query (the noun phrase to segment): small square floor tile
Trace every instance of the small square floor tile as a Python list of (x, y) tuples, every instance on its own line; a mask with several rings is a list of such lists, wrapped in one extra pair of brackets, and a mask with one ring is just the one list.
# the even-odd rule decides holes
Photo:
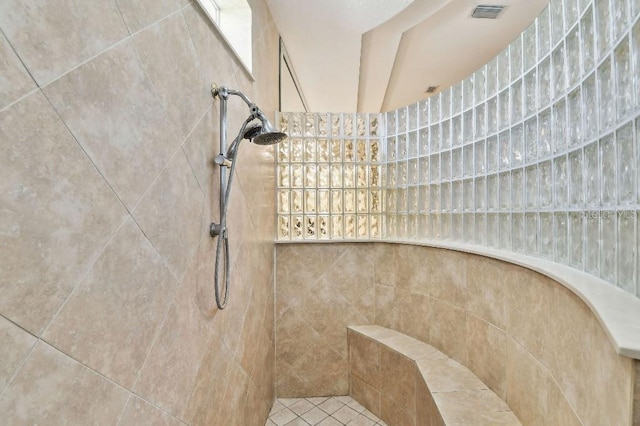
[(300, 416), (307, 422), (312, 425), (316, 425), (329, 416), (329, 415), (316, 406), (314, 408)]
[(336, 396), (338, 397), (333, 397), (336, 399), (345, 404), (347, 404), (354, 400), (349, 396)]
[(335, 398), (332, 397), (317, 406), (324, 411), (329, 414), (332, 414), (336, 411), (344, 406), (344, 404)]
[(344, 425), (340, 422), (331, 417), (328, 417), (320, 423), (319, 424), (318, 426), (342, 426)]
[(376, 425), (376, 422), (361, 414), (360, 414), (348, 423), (346, 424), (349, 426), (371, 426)]
[(293, 412), (287, 408), (285, 408), (279, 412), (269, 418), (278, 426), (283, 426), (290, 422), (298, 416)]
[(352, 402), (347, 403), (347, 407), (348, 406), (359, 413), (360, 413), (365, 410), (365, 407), (361, 405), (361, 404), (354, 400), (350, 401)]
[(309, 426), (309, 424), (299, 417), (286, 424), (286, 426)]
[(344, 424), (346, 424), (352, 420), (360, 414), (346, 405), (341, 408), (332, 414), (332, 418), (333, 417)]
[(330, 398), (328, 397), (313, 397), (309, 398), (305, 398), (310, 402), (315, 406), (316, 406)]
[(314, 405), (305, 399), (299, 399), (299, 400), (290, 405), (288, 408), (299, 416), (300, 416), (305, 413), (314, 408)]
[(271, 410), (269, 416), (270, 417), (275, 414), (281, 411), (285, 408), (286, 408), (284, 405), (277, 400), (276, 400), (273, 405)]
[(380, 418), (376, 416), (376, 415), (365, 408), (362, 412), (361, 414), (367, 417), (375, 422), (379, 422), (380, 420)]
[(284, 406), (288, 407), (299, 400), (301, 398), (280, 398), (276, 401), (278, 401), (284, 405)]

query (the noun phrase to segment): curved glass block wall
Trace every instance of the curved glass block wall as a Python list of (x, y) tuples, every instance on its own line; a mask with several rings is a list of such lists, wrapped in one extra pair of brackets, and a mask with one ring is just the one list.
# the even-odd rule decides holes
[(551, 260), (598, 276), (640, 297), (638, 246), (640, 242), (639, 201), (640, 121), (640, 0), (553, 0), (533, 24), (502, 53), (460, 83), (424, 101), (383, 114), (280, 114), (280, 124), (290, 132), (291, 138), (278, 152), (278, 240), (342, 239), (437, 240), (482, 245)]

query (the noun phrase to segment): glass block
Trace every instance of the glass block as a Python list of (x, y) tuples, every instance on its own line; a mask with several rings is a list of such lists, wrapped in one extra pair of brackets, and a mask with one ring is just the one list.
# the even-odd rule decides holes
[(408, 158), (408, 143), (406, 134), (402, 134), (397, 137), (397, 150), (398, 160), (403, 160)]
[(495, 248), (499, 248), (500, 244), (499, 234), (500, 230), (499, 215), (494, 213), (486, 215), (487, 229), (487, 246)]
[(563, 212), (556, 212), (553, 216), (553, 233), (551, 234), (555, 243), (555, 261), (562, 264), (569, 264), (568, 257), (568, 230), (567, 213)]
[(564, 99), (553, 105), (553, 127), (552, 131), (553, 137), (553, 146), (554, 152), (563, 152), (567, 146), (567, 130), (566, 107), (566, 103)]
[(524, 67), (525, 71), (530, 69), (531, 67), (535, 66), (537, 59), (537, 50), (536, 25), (535, 20), (525, 31), (523, 35)]
[(291, 161), (296, 162), (302, 162), (304, 158), (304, 144), (302, 139), (291, 139)]
[(562, 208), (567, 206), (568, 196), (568, 179), (567, 162), (566, 157), (563, 155), (553, 159), (554, 179), (555, 207)]
[(611, 206), (615, 204), (617, 199), (616, 194), (616, 173), (617, 165), (615, 147), (615, 142), (613, 134), (610, 134), (599, 140), (599, 150), (601, 163), (600, 167), (601, 173), (601, 204), (604, 206)]
[(344, 212), (349, 213), (355, 213), (356, 209), (356, 195), (355, 190), (344, 190)]
[(308, 137), (312, 137), (316, 136), (315, 117), (315, 115), (311, 113), (307, 113), (305, 114), (304, 115), (304, 136)]
[(416, 213), (418, 210), (418, 188), (416, 187), (410, 187), (407, 191), (408, 212)]
[(430, 189), (429, 186), (422, 186), (420, 187), (419, 188), (419, 193), (418, 198), (419, 196), (418, 205), (418, 210), (422, 212), (425, 212), (429, 210), (429, 204), (430, 192), (429, 194)]
[(462, 145), (463, 141), (463, 137), (462, 116), (457, 114), (452, 120), (452, 146), (458, 146)]
[(528, 116), (533, 113), (537, 111), (537, 105), (538, 105), (536, 92), (537, 94), (537, 74), (535, 69), (525, 75), (524, 82), (525, 106), (525, 115)]
[(579, 27), (576, 26), (568, 35), (566, 39), (566, 59), (567, 71), (566, 73), (568, 81), (568, 85), (572, 86), (580, 80), (581, 72), (580, 44), (581, 46)]
[(408, 223), (407, 216), (405, 215), (398, 215), (397, 220), (397, 233), (398, 237), (402, 239), (408, 237)]
[(618, 230), (617, 237), (617, 285), (624, 290), (632, 294), (636, 294), (637, 287), (636, 274), (637, 257), (636, 232), (637, 212), (632, 210), (626, 210), (619, 213), (617, 219)]
[(330, 178), (329, 165), (327, 164), (320, 164), (318, 167), (318, 187), (325, 188), (329, 187), (330, 182)]
[(358, 139), (355, 144), (356, 148), (356, 157), (355, 157), (357, 162), (364, 162), (368, 161), (367, 145), (368, 145), (366, 140)]
[(330, 157), (330, 152), (329, 141), (326, 139), (318, 139), (317, 142), (317, 161), (320, 162), (328, 162)]
[(453, 150), (451, 154), (452, 158), (452, 179), (461, 179), (463, 175), (463, 167), (462, 148), (458, 148)]
[(510, 48), (511, 74), (511, 80), (517, 80), (522, 74), (522, 68), (523, 64), (522, 59), (522, 37), (519, 36), (511, 43)]
[(487, 230), (486, 225), (487, 223), (486, 214), (480, 213), (475, 214), (475, 243), (481, 245), (487, 245)]
[[(640, 20), (635, 24), (631, 33), (632, 41), (632, 47), (631, 52), (632, 62), (634, 65), (634, 71), (635, 89), (636, 103), (640, 102), (640, 38)], [(640, 2), (640, 0), (636, 1)]]
[(593, 15), (593, 9), (590, 7), (583, 16), (580, 24), (582, 40), (582, 67), (585, 73), (589, 71), (593, 68), (595, 61), (595, 39)]
[(357, 212), (360, 213), (367, 213), (368, 211), (368, 191), (364, 190), (357, 190)]
[(526, 254), (533, 256), (539, 256), (538, 243), (538, 213), (525, 213), (525, 250)]
[[(462, 200), (463, 209), (467, 212), (473, 212), (476, 206), (475, 203), (475, 198), (474, 181), (471, 179), (466, 179), (462, 184), (462, 190), (459, 194), (455, 194), (455, 197), (459, 195)], [(457, 191), (460, 189), (456, 187), (454, 190)]]
[(343, 133), (345, 137), (351, 137), (355, 136), (355, 128), (354, 130), (355, 125), (354, 120), (355, 122), (354, 115), (352, 114), (348, 114), (344, 113), (342, 118), (343, 122), (342, 124), (343, 126)]
[(293, 164), (291, 167), (291, 186), (295, 188), (298, 188), (303, 186), (303, 166), (300, 164)]
[(352, 164), (345, 164), (343, 167), (343, 171), (344, 175), (343, 177), (344, 187), (351, 188), (355, 187), (356, 185), (355, 166)]
[(330, 135), (335, 137), (339, 137), (341, 136), (342, 128), (342, 119), (340, 114), (331, 114), (330, 117)]
[(424, 156), (429, 154), (429, 128), (424, 128), (420, 130), (419, 135), (418, 146), (419, 144), (419, 155)]
[(571, 28), (577, 21), (579, 16), (578, 3), (576, 0), (565, 0), (564, 2), (565, 20), (567, 28)]
[(634, 154), (633, 133), (633, 123), (630, 122), (616, 131), (617, 151), (618, 162), (617, 160), (618, 180), (617, 186), (618, 190), (619, 204), (631, 204), (635, 202), (636, 198), (636, 170), (635, 163), (636, 155)]
[(603, 130), (612, 126), (615, 120), (615, 93), (611, 65), (612, 67), (611, 60), (607, 59), (598, 69), (598, 86), (600, 102), (600, 129)]
[(473, 95), (474, 91), (473, 74), (463, 81), (463, 100), (464, 110), (465, 110), (473, 106)]
[(547, 208), (552, 207), (553, 203), (553, 184), (552, 161), (546, 161), (539, 164), (539, 188), (540, 206), (543, 208)]
[(584, 116), (584, 141), (588, 140), (596, 136), (598, 129), (598, 119), (599, 107), (596, 94), (596, 84), (595, 73), (592, 73), (588, 78), (584, 80), (582, 87), (582, 96), (583, 100), (582, 109)]
[(584, 231), (583, 220), (586, 215), (582, 212), (569, 212), (569, 229), (570, 245), (569, 249), (570, 259), (570, 265), (578, 269), (582, 269), (584, 266)]
[(519, 125), (512, 128), (511, 133), (511, 165), (515, 167), (522, 165), (524, 162), (524, 141), (523, 126)]
[(612, 20), (613, 40), (618, 39), (626, 28), (628, 20), (629, 7), (628, 6), (627, 0), (620, 0), (611, 2), (612, 12)]
[(525, 179), (526, 209), (530, 210), (538, 208), (539, 204), (538, 183), (538, 169), (537, 165), (526, 167), (525, 172)]
[(487, 169), (488, 172), (496, 172), (499, 167), (499, 150), (498, 137), (494, 136), (487, 139), (486, 143)]
[(343, 226), (342, 216), (331, 216), (331, 224), (330, 231), (331, 238), (336, 239), (341, 239), (343, 236)]
[(370, 200), (371, 212), (374, 213), (381, 213), (382, 211), (382, 191), (378, 190), (373, 190), (371, 191), (370, 192)]
[(429, 102), (430, 114), (429, 112), (430, 116), (431, 123), (433, 123), (437, 122), (441, 120), (441, 116), (440, 107), (441, 98), (440, 94), (430, 98)]
[(566, 76), (565, 53), (564, 45), (562, 43), (552, 52), (552, 70), (554, 86), (554, 99), (557, 98), (563, 94), (567, 86), (566, 83)]
[(407, 163), (405, 162), (401, 162), (398, 166), (398, 185), (402, 186), (406, 186), (408, 182), (408, 170)]
[(519, 253), (525, 253), (525, 244), (524, 231), (525, 227), (524, 216), (522, 213), (516, 213), (512, 215), (512, 229), (511, 233), (512, 239), (512, 251)]
[(292, 212), (297, 213), (302, 213), (303, 211), (303, 191), (299, 190), (292, 190), (291, 193), (291, 208)]
[(633, 81), (633, 73), (631, 69), (631, 61), (628, 38), (626, 36), (614, 51), (614, 59), (617, 87), (616, 106), (617, 116), (619, 121), (623, 119), (633, 111), (634, 107), (634, 101), (633, 96), (634, 92)]
[(319, 239), (321, 239), (325, 240), (330, 238), (329, 223), (329, 216), (318, 216), (317, 219), (317, 235)]
[(522, 210), (524, 206), (524, 173), (523, 169), (517, 169), (511, 172), (512, 184), (512, 208), (515, 210)]
[(407, 194), (407, 189), (402, 189), (402, 188), (397, 190), (397, 211), (400, 213), (408, 211)]
[(356, 237), (356, 216), (352, 215), (345, 215), (344, 218), (344, 238), (349, 239), (357, 238)]
[(451, 241), (463, 241), (463, 214), (451, 214)]
[(370, 237), (374, 239), (377, 239), (381, 237), (381, 225), (382, 221), (380, 216), (375, 215), (370, 217)]
[(429, 183), (430, 174), (429, 171), (430, 171), (429, 166), (429, 157), (422, 157), (419, 161), (419, 183), (421, 184), (425, 184)]
[(431, 228), (430, 234), (433, 239), (441, 239), (442, 235), (441, 226), (441, 215), (437, 213), (429, 215)]
[(423, 128), (429, 125), (429, 114), (430, 110), (429, 99), (426, 99), (419, 102), (418, 107), (418, 127)]
[(418, 160), (414, 159), (412, 160), (411, 160), (407, 163), (408, 171), (407, 170), (408, 176), (408, 184), (413, 185), (417, 185), (419, 177), (418, 172)]
[(548, 109), (540, 113), (538, 125), (539, 138), (538, 157), (543, 158), (551, 154), (552, 150), (552, 122), (551, 109)]
[(441, 129), (440, 124), (437, 124), (430, 127), (430, 152), (433, 153), (440, 152), (442, 144), (441, 135)]
[(328, 123), (329, 125), (329, 118), (327, 114), (321, 114), (319, 113), (314, 115), (316, 115), (316, 123), (317, 135), (320, 137), (327, 137), (329, 134)]
[(302, 239), (304, 234), (303, 229), (303, 225), (304, 221), (302, 216), (293, 216), (291, 222), (291, 239), (294, 240), (298, 240)]
[(550, 50), (550, 41), (551, 37), (550, 30), (550, 16), (549, 7), (545, 7), (541, 14), (537, 17), (538, 31), (538, 53), (539, 57), (545, 56)]
[(601, 212), (597, 211), (586, 212), (585, 220), (586, 230), (586, 238), (585, 267), (586, 271), (597, 276), (599, 275), (599, 259), (600, 233), (599, 235), (600, 216)]
[(368, 170), (368, 166), (364, 165), (358, 165), (356, 169), (356, 186), (360, 188), (365, 188), (369, 187)]
[(431, 180), (429, 180), (433, 183), (438, 183), (441, 181), (440, 174), (440, 154), (435, 154), (430, 157), (430, 170)]
[(583, 154), (581, 149), (573, 152), (569, 153), (569, 165), (570, 169), (569, 176), (570, 183), (569, 188), (569, 192), (570, 206), (575, 207), (581, 207), (584, 201), (583, 178)]
[(317, 185), (317, 166), (314, 164), (304, 164), (304, 186), (308, 188), (315, 188)]
[(440, 185), (431, 185), (430, 188), (430, 210), (433, 211), (440, 211), (441, 207), (440, 196)]
[(460, 180), (452, 184), (452, 191), (451, 195), (452, 201), (452, 210), (455, 212), (461, 212), (463, 209), (463, 184)]
[(487, 209), (486, 186), (486, 180), (483, 176), (475, 179), (476, 206), (477, 210), (481, 211)]
[(290, 160), (290, 140), (287, 138), (279, 144), (278, 143), (277, 152), (277, 161), (280, 162), (289, 162)]
[(289, 213), (290, 211), (289, 194), (290, 194), (289, 190), (279, 190), (278, 193), (278, 203), (277, 207), (279, 213)]
[(487, 205), (487, 209), (491, 211), (498, 210), (499, 204), (499, 192), (498, 175), (491, 175), (486, 178)]
[(329, 213), (330, 211), (329, 207), (330, 203), (330, 194), (329, 190), (324, 189), (326, 190), (318, 190), (318, 195), (317, 193), (318, 199), (317, 201), (318, 205), (318, 212), (321, 213)]
[(553, 260), (554, 256), (554, 244), (553, 213), (541, 213), (539, 217), (540, 225), (540, 254), (542, 258), (544, 258)]
[(499, 166), (500, 170), (505, 170), (511, 168), (511, 139), (509, 131), (506, 131), (499, 134), (498, 140), (499, 150)]
[(386, 113), (386, 134), (389, 136), (394, 135), (397, 133), (396, 124), (396, 111), (391, 111)]
[(498, 129), (498, 111), (497, 98), (495, 97), (488, 101), (487, 106), (487, 134), (495, 133)]
[(550, 11), (551, 25), (551, 41), (552, 45), (554, 45), (563, 38), (565, 33), (564, 29), (563, 10), (563, 0), (552, 0), (549, 4)]
[(452, 221), (451, 214), (441, 214), (440, 217), (441, 234), (440, 238), (445, 241), (451, 240), (452, 230)]
[(486, 89), (487, 93), (486, 96), (489, 97), (494, 96), (497, 92), (497, 57), (490, 61), (486, 65)]
[(585, 200), (588, 207), (597, 207), (600, 203), (600, 173), (599, 156), (598, 143), (594, 142), (584, 148), (584, 167), (585, 189)]
[(478, 139), (484, 137), (486, 133), (486, 123), (485, 108), (485, 104), (483, 103), (476, 107), (475, 122), (475, 138)]
[[(477, 104), (484, 101), (486, 98), (486, 77), (485, 68), (484, 66), (477, 70), (474, 74), (474, 95), (475, 103)], [(433, 121), (433, 114), (432, 119)]]
[(364, 239), (368, 238), (369, 234), (369, 217), (366, 215), (358, 215), (357, 218), (357, 233), (356, 238), (360, 239)]
[(373, 137), (377, 137), (381, 136), (380, 128), (381, 116), (380, 114), (369, 114), (368, 119), (369, 117), (369, 136)]
[(441, 141), (441, 148), (444, 149), (448, 149), (452, 146), (451, 133), (451, 121), (447, 120), (441, 123), (441, 130), (442, 134)]
[(462, 101), (463, 103), (462, 96), (463, 96), (462, 91), (462, 82), (456, 84), (451, 88), (452, 94), (451, 96), (452, 112), (453, 115), (460, 113), (462, 109)]
[(290, 185), (290, 179), (289, 166), (287, 165), (279, 165), (277, 169), (277, 176), (278, 186), (281, 187), (289, 187)]
[(279, 216), (278, 219), (278, 240), (287, 240), (291, 238), (289, 223), (290, 225), (290, 221), (289, 216)]
[(525, 122), (525, 140), (526, 158), (526, 162), (529, 163), (537, 160), (538, 156), (538, 139), (537, 118), (533, 117)]
[(485, 145), (485, 141), (481, 141), (474, 144), (475, 156), (474, 155), (475, 161), (475, 171), (476, 175), (480, 175), (486, 173), (486, 168)]
[(342, 190), (331, 190), (331, 212), (335, 214), (342, 213), (344, 212), (343, 207), (343, 203)]
[(451, 183), (444, 183), (441, 187), (441, 207), (442, 211), (447, 212), (452, 210), (452, 202)]
[(509, 172), (499, 174), (499, 191), (500, 211), (511, 210), (511, 202), (512, 198), (511, 191), (511, 176)]
[(469, 177), (473, 176), (474, 170), (474, 146), (470, 145), (466, 145), (463, 149), (463, 177)]
[(293, 113), (290, 117), (291, 118), (289, 134), (290, 137), (302, 136), (303, 132), (302, 123), (302, 119), (301, 115), (297, 113)]
[(304, 216), (305, 225), (304, 234), (304, 239), (315, 239), (317, 236), (317, 228), (316, 230), (317, 217), (315, 216)]
[(276, 113), (279, 118), (279, 122), (278, 124), (280, 131), (290, 134), (291, 134), (289, 128), (290, 114), (288, 113)]
[(499, 94), (498, 102), (499, 106), (499, 128), (502, 129), (507, 128), (510, 124), (510, 105), (509, 90), (505, 90)]
[(414, 132), (409, 133), (408, 146), (408, 154), (409, 158), (413, 158), (417, 157), (419, 152), (418, 138), (418, 134), (416, 131), (412, 131)]
[(469, 243), (473, 243), (475, 238), (475, 217), (473, 213), (468, 213), (463, 215), (463, 234), (462, 241)]
[(409, 131), (417, 129), (418, 123), (417, 125), (418, 119), (418, 104), (412, 104), (408, 106), (408, 129)]
[(442, 180), (445, 181), (451, 179), (451, 151), (444, 151), (441, 155), (441, 173), (440, 175)]
[(367, 135), (367, 115), (365, 114), (356, 114), (356, 136), (359, 137), (363, 137)]
[(397, 109), (397, 130), (398, 134), (406, 133), (407, 129), (407, 107), (402, 107)]
[(498, 57), (498, 86), (499, 90), (506, 88), (510, 82), (510, 68), (509, 51), (508, 47), (500, 53)]
[(419, 216), (417, 215), (411, 215), (407, 217), (408, 223), (408, 238), (412, 239), (416, 239), (419, 238)]
[(551, 100), (552, 96), (551, 83), (551, 61), (549, 56), (538, 66), (538, 102), (541, 107), (543, 107), (548, 104)]
[(385, 231), (385, 236), (388, 238), (393, 238), (397, 237), (397, 216), (395, 215), (389, 215), (387, 218), (386, 222)]
[(616, 239), (617, 231), (617, 215), (615, 211), (603, 211), (602, 214), (600, 223), (601, 229), (601, 241), (599, 245), (600, 253), (600, 276), (607, 281), (614, 283), (616, 282), (616, 278), (617, 266), (616, 261), (617, 243)]
[(345, 139), (343, 148), (344, 152), (344, 162), (354, 162), (355, 160), (354, 145), (354, 141), (352, 140), (346, 140)]
[(519, 122), (522, 118), (522, 111), (523, 113), (522, 102), (523, 93), (522, 84), (522, 80), (519, 80), (513, 84), (511, 88), (511, 119), (513, 123)]

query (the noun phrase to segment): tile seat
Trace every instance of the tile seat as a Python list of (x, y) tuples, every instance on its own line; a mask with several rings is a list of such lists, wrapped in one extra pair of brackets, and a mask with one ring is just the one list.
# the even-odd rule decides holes
[(348, 327), (350, 396), (392, 426), (489, 425), (522, 425), (506, 403), (468, 369), (430, 345), (391, 329), (373, 325)]

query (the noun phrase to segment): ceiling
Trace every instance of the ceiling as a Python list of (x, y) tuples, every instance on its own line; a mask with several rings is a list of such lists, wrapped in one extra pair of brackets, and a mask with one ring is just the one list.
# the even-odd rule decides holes
[[(368, 112), (387, 111), (427, 98), (426, 87), (439, 86), (441, 90), (461, 80), (498, 54), (532, 22), (546, 6), (548, 0), (357, 0), (266, 0), (286, 46), (290, 64), (294, 70), (310, 111), (317, 112)], [(498, 4), (507, 6), (497, 19), (474, 19), (469, 15), (478, 4)]]

